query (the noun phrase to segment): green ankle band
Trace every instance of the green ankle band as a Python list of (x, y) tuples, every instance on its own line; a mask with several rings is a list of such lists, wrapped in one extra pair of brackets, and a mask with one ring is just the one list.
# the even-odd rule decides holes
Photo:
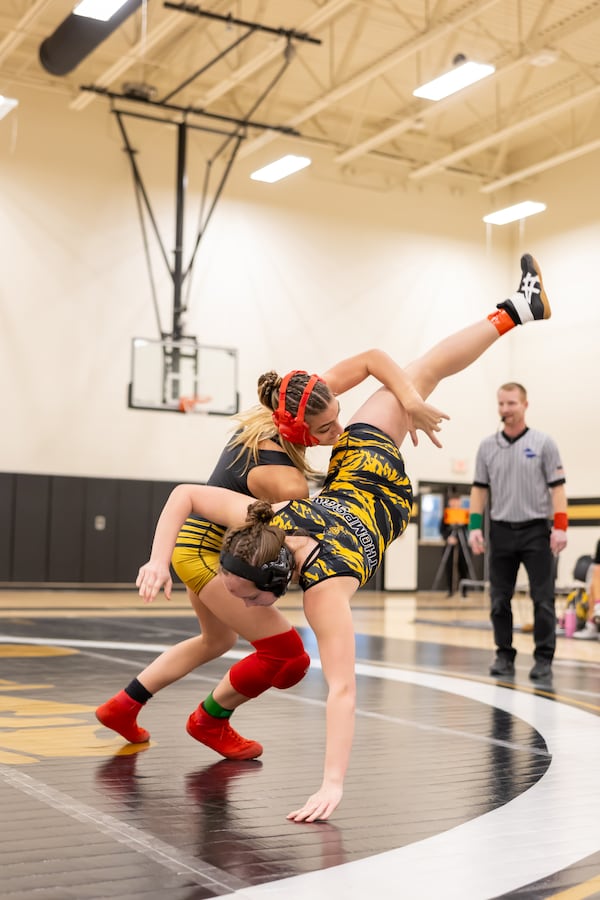
[(212, 691), (203, 702), (202, 705), (206, 712), (210, 715), (217, 718), (223, 718), (228, 719), (232, 714), (234, 710), (228, 710), (221, 706), (214, 698), (212, 693)]
[(469, 517), (469, 530), (481, 530), (483, 521), (482, 514), (476, 513), (471, 513)]

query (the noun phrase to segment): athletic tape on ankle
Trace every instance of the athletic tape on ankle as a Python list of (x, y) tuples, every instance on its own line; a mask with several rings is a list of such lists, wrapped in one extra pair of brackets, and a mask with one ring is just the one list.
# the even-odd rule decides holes
[(481, 530), (483, 522), (482, 514), (476, 513), (471, 513), (469, 517), (469, 530)]
[(566, 531), (568, 527), (568, 516), (566, 512), (558, 512), (554, 514), (553, 527), (558, 530)]

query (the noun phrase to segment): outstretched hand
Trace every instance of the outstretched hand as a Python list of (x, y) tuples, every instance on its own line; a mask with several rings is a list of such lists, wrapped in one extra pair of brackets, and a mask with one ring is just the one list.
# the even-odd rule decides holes
[(296, 822), (313, 822), (319, 820), (326, 820), (333, 812), (340, 802), (342, 798), (343, 791), (341, 787), (330, 787), (326, 788), (322, 786), (316, 793), (311, 796), (301, 808), (288, 814), (286, 818)]
[(441, 430), (441, 424), (442, 420), (449, 420), (449, 416), (436, 408), (428, 404), (420, 399), (407, 411), (408, 415), (408, 428), (411, 439), (414, 446), (418, 446), (418, 441), (417, 430), (422, 430), (439, 449), (443, 446), (434, 434)]
[(172, 582), (169, 567), (161, 563), (157, 563), (150, 560), (139, 569), (138, 575), (136, 581), (136, 586), (139, 590), (139, 596), (142, 597), (145, 603), (152, 603), (162, 588), (168, 600), (171, 600)]

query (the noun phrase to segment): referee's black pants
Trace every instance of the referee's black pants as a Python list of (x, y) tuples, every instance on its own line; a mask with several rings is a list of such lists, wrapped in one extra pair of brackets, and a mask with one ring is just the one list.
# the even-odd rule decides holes
[(528, 574), (530, 591), (533, 602), (535, 658), (552, 661), (555, 649), (556, 635), (555, 597), (554, 593), (555, 571), (555, 561), (550, 549), (550, 526), (546, 520), (536, 520), (530, 523), (516, 525), (492, 521), (490, 527), (489, 575), (491, 598), (491, 618), (498, 655), (513, 660), (516, 654), (512, 645), (513, 619), (511, 603), (519, 567), (522, 562)]

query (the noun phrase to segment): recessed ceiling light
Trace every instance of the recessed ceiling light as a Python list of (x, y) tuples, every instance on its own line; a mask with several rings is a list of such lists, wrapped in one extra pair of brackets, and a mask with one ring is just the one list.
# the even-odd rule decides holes
[(489, 214), (483, 217), (483, 221), (489, 224), (495, 224), (499, 225), (508, 223), (525, 218), (543, 211), (546, 209), (546, 204), (540, 202), (530, 201), (525, 201)]
[(289, 154), (254, 172), (250, 175), (250, 179), (269, 183), (273, 183), (286, 177), (310, 165), (312, 159)]

